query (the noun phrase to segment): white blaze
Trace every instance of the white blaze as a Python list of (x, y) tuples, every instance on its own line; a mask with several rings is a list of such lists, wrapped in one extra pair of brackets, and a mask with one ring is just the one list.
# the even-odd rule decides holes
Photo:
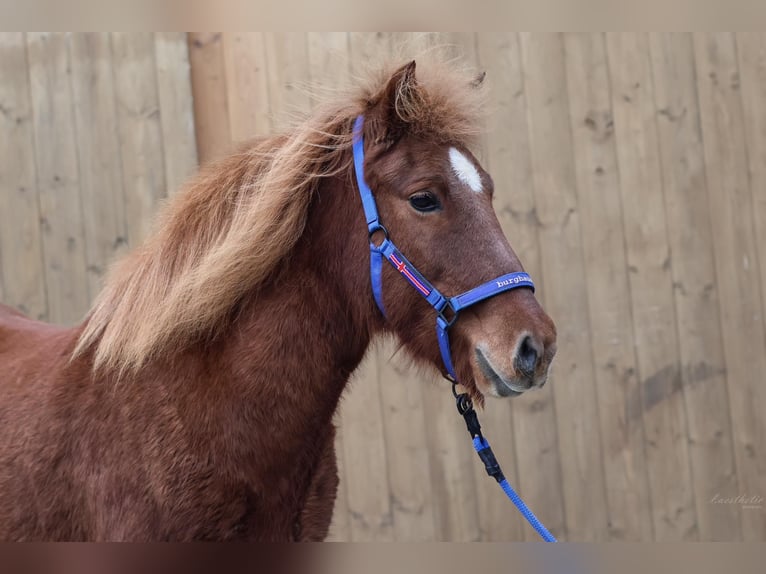
[(474, 164), (456, 148), (452, 147), (449, 150), (449, 155), (452, 168), (457, 177), (464, 183), (470, 187), (475, 192), (480, 193), (483, 189), (480, 175)]

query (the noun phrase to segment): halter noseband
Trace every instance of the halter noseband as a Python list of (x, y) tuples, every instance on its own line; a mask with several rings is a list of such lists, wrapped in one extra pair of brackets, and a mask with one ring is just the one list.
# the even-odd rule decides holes
[[(449, 379), (456, 383), (457, 378), (454, 369), (451, 356), (448, 330), (456, 321), (461, 310), (506, 291), (522, 287), (531, 288), (534, 292), (534, 284), (527, 273), (519, 272), (505, 274), (456, 296), (447, 298), (437, 289), (404, 257), (391, 240), (385, 227), (381, 224), (374, 196), (364, 177), (364, 149), (363, 128), (364, 118), (361, 114), (355, 119), (353, 138), (353, 154), (356, 178), (367, 223), (370, 240), (372, 290), (375, 301), (382, 314), (386, 316), (382, 295), (382, 266), (384, 258), (417, 290), (437, 312), (436, 323), (437, 338), (444, 366)], [(372, 238), (377, 233), (383, 233), (383, 240), (377, 245)]]

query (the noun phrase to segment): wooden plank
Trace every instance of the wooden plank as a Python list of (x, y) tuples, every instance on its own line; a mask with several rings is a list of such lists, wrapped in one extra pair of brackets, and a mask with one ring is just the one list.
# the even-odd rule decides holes
[(695, 540), (698, 536), (687, 442), (686, 418), (680, 368), (671, 272), (671, 263), (665, 217), (648, 41), (646, 35), (621, 33), (607, 35), (609, 63), (612, 82), (612, 100), (618, 155), (633, 316), (641, 391), (628, 406), (628, 416), (637, 416), (642, 409), (647, 449), (646, 460), (648, 465), (656, 540)]
[[(762, 33), (738, 33), (736, 41), (741, 85), (741, 93), (746, 121), (745, 131), (756, 241), (761, 283), (761, 299), (762, 311), (766, 309), (766, 35)], [(766, 454), (756, 446), (755, 453), (745, 440), (744, 453), (751, 458), (743, 466), (755, 479), (744, 484), (740, 481), (741, 489), (756, 483), (760, 493), (764, 492), (764, 477), (766, 473)], [(764, 540), (764, 526), (753, 513), (758, 513), (758, 509), (743, 508), (747, 540)], [(766, 395), (756, 379), (750, 379), (748, 393), (754, 411), (763, 413), (766, 409)], [(754, 445), (763, 445), (764, 423), (761, 417), (755, 419), (755, 427), (744, 433), (756, 437)], [(732, 383), (740, 393), (739, 382), (730, 377)], [(761, 509), (761, 519), (765, 512)]]
[(349, 515), (351, 541), (390, 541), (394, 539), (393, 520), (387, 471), (388, 462), (384, 437), (377, 356), (376, 349), (370, 349), (364, 362), (355, 372), (342, 404), (342, 418), (344, 458), (346, 485), (346, 497)]
[(544, 287), (543, 298), (547, 309), (558, 325), (558, 355), (552, 381), (558, 425), (558, 437), (565, 507), (565, 531), (561, 532), (561, 521), (554, 518), (552, 523), (558, 535), (569, 540), (597, 540), (606, 538), (606, 501), (600, 442), (597, 404), (588, 317), (588, 299), (582, 249), (580, 215), (575, 186), (576, 181), (568, 105), (562, 36), (546, 34), (522, 34), (521, 38), (536, 208), (540, 222), (539, 237), (542, 256), (542, 271), (539, 281)]
[(223, 156), (231, 147), (227, 90), (223, 50), (223, 32), (198, 32), (189, 34), (189, 54), (194, 110), (194, 121), (199, 161), (202, 164)]
[(136, 245), (148, 234), (159, 200), (166, 196), (166, 184), (164, 162), (164, 155), (157, 83), (154, 38), (151, 33), (115, 33), (111, 35), (114, 81), (117, 97), (117, 115), (118, 119), (127, 229), (129, 244)]
[(25, 39), (23, 33), (1, 33), (0, 38), (0, 67), (3, 71), (3, 79), (0, 83), (0, 218), (0, 248), (3, 282), (3, 302), (16, 308), (33, 318), (46, 319), (48, 315), (45, 274), (37, 189), (31, 100), (28, 74)]
[(448, 54), (456, 59), (456, 61), (465, 65), (478, 67), (477, 38), (477, 34), (472, 32), (451, 32), (449, 33), (440, 33), (435, 36), (436, 44), (441, 43), (445, 48)]
[(680, 346), (681, 370), (688, 420), (688, 438), (700, 540), (741, 540), (740, 511), (737, 505), (711, 503), (714, 497), (737, 497), (737, 481), (729, 416), (729, 403), (713, 254), (713, 240), (711, 231), (695, 74), (692, 38), (687, 34), (651, 34), (650, 50), (653, 72), (656, 110), (669, 245), (673, 257), (671, 267)]
[(190, 76), (189, 54), (186, 33), (155, 33), (155, 51), (157, 78), (157, 86), (164, 155), (164, 165), (167, 195), (174, 193), (196, 169), (198, 160), (194, 128), (194, 118)]
[[(397, 347), (391, 339), (377, 345), (375, 351), (378, 373), (377, 383), (380, 391), (383, 427), (383, 439), (385, 443), (389, 494), (393, 524), (394, 539), (402, 541), (425, 541), (432, 540), (436, 537), (431, 490), (432, 480), (429, 466), (426, 422), (424, 416), (422, 389), (423, 381), (419, 374), (409, 367), (405, 352), (395, 353)], [(391, 54), (393, 37), (386, 33), (364, 34), (352, 33), (349, 38), (349, 48), (352, 56), (351, 75), (361, 74), (361, 66), (374, 59)]]
[(71, 41), (72, 55), (72, 81), (76, 143), (79, 159), (80, 189), (83, 205), (83, 221), (86, 246), (89, 299), (93, 299), (100, 290), (102, 278), (108, 266), (127, 247), (119, 137), (115, 101), (110, 40), (108, 33), (73, 34)]
[[(766, 411), (766, 391), (762, 382), (766, 364), (761, 277), (759, 272), (758, 249), (752, 214), (754, 205), (748, 175), (748, 149), (745, 135), (747, 127), (756, 117), (745, 121), (735, 43), (732, 34), (695, 34), (694, 39), (697, 79), (717, 281), (720, 295), (721, 321), (728, 380), (735, 391), (729, 395), (739, 489), (739, 495), (762, 496), (766, 490), (766, 458), (761, 447), (766, 443), (766, 423), (762, 414)], [(742, 508), (743, 539), (748, 540), (764, 540), (766, 536), (766, 512), (761, 508)]]
[[(539, 222), (536, 210), (526, 110), (526, 99), (518, 35), (514, 33), (478, 34), (478, 53), (482, 68), (486, 71), (490, 89), (490, 106), (495, 109), (485, 142), (488, 152), (488, 167), (495, 182), (495, 208), (502, 227), (528, 272), (539, 282), (542, 277), (540, 248), (537, 235)], [(506, 427), (501, 413), (494, 415), (492, 436), (502, 437), (503, 427), (512, 431), (516, 463), (514, 470), (510, 440), (496, 446), (497, 438), (492, 447), (502, 449), (498, 456), (510, 481), (545, 524), (559, 532), (563, 531), (563, 499), (552, 386), (548, 386), (534, 394), (511, 402), (511, 425)], [(507, 517), (506, 535), (515, 540), (539, 540), (537, 533), (521, 522), (521, 517)], [(493, 402), (487, 410), (502, 411)], [(492, 512), (482, 507), (482, 515), (487, 516)], [(518, 536), (511, 529), (519, 529)], [(545, 285), (541, 285), (540, 298)]]
[(397, 348), (393, 341), (389, 340), (379, 344), (376, 350), (383, 420), (384, 440), (386, 449), (387, 475), (393, 521), (394, 538), (399, 541), (433, 541), (436, 536), (432, 492), (433, 481), (428, 459), (427, 422), (424, 417), (423, 394), (423, 379), (416, 370), (409, 366), (403, 352), (395, 353)]
[(766, 242), (766, 169), (766, 87), (766, 34), (749, 32), (736, 34), (738, 63), (742, 86), (740, 90), (745, 117), (749, 120), (744, 124), (748, 155), (750, 186), (753, 202), (753, 213), (761, 279), (762, 306), (766, 307)]
[(599, 34), (566, 34), (565, 46), (571, 126), (573, 142), (579, 211), (581, 215), (590, 329), (592, 340), (608, 507), (608, 535), (610, 540), (646, 541), (652, 539), (652, 524), (641, 415), (640, 411), (631, 417), (627, 408), (631, 398), (640, 394), (631, 315), (625, 311), (630, 309), (630, 293), (623, 235), (622, 206), (619, 192), (619, 178), (606, 53), (603, 36)]
[(270, 110), (274, 129), (281, 132), (297, 118), (303, 118), (311, 110), (311, 100), (308, 88), (310, 73), (306, 33), (285, 33), (265, 32), (264, 39), (266, 52)]
[(70, 73), (69, 34), (36, 33), (27, 35), (28, 54), (38, 187), (45, 265), (49, 320), (56, 323), (71, 324), (81, 320), (89, 305), (86, 259), (80, 193), (78, 164)]
[(264, 36), (260, 31), (251, 33), (228, 33), (223, 35), (224, 61), (226, 74), (227, 96), (230, 128), (232, 140), (236, 142), (271, 133), (272, 129)]
[[(312, 103), (316, 103), (327, 97), (335, 94), (338, 90), (348, 85), (354, 72), (349, 53), (349, 34), (342, 32), (308, 32), (306, 37), (309, 65), (311, 72), (311, 84), (314, 92), (312, 96)], [(355, 65), (364, 64), (359, 61)]]

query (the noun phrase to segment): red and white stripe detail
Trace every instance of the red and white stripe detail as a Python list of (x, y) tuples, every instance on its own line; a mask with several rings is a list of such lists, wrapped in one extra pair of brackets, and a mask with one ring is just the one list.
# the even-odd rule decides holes
[(398, 271), (401, 273), (426, 297), (430, 294), (430, 290), (423, 285), (407, 267), (405, 263), (397, 258), (395, 254), (391, 254), (390, 259)]

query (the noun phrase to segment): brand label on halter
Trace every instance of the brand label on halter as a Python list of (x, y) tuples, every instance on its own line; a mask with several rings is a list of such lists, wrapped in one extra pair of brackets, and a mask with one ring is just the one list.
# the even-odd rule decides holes
[(529, 279), (523, 276), (517, 276), (500, 281), (496, 281), (497, 287), (502, 287), (522, 283), (528, 283)]

